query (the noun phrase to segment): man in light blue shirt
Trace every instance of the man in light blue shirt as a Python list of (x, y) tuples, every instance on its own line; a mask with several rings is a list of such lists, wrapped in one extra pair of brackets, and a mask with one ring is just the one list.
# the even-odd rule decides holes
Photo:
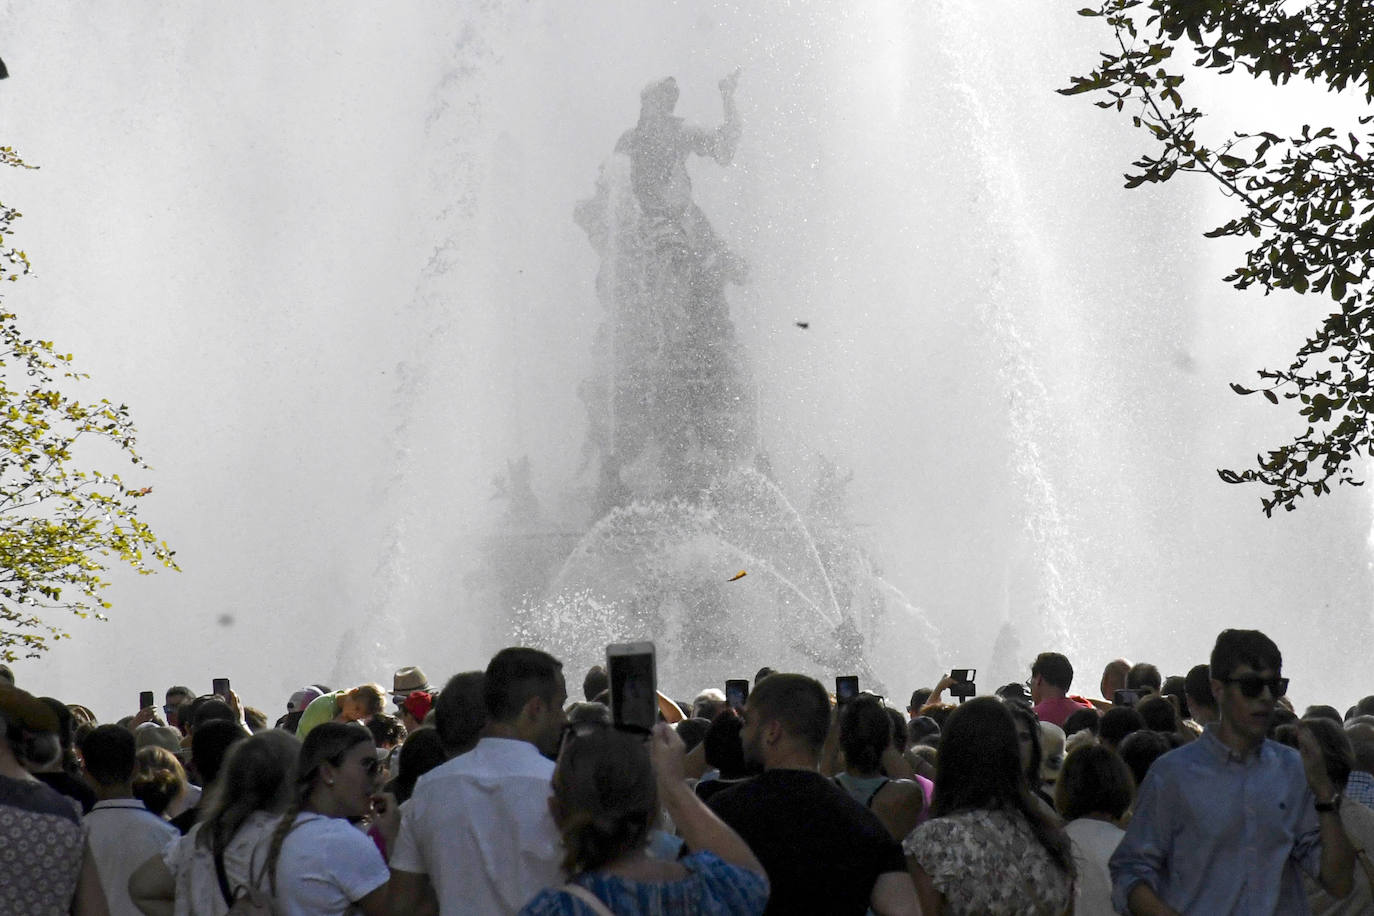
[(1330, 779), (1314, 737), (1300, 725), (1301, 754), (1266, 738), (1277, 698), (1287, 690), (1277, 646), (1259, 631), (1223, 630), (1211, 655), (1211, 685), (1221, 720), (1207, 726), (1201, 738), (1156, 760), (1141, 788), (1133, 819), (1110, 862), (1114, 907), (1123, 914), (1305, 914), (1308, 910), (1299, 868), (1314, 876), (1333, 897), (1345, 897), (1351, 891), (1355, 855), (1339, 819), (1340, 797)]

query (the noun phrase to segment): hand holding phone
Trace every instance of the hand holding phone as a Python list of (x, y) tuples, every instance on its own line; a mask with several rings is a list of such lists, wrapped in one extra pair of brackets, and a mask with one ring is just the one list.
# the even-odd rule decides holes
[(951, 695), (963, 700), (976, 695), (976, 669), (952, 669), (950, 673), (950, 679), (953, 683), (949, 687)]
[(1113, 694), (1112, 702), (1114, 706), (1133, 707), (1137, 704), (1140, 697), (1138, 691), (1131, 689), (1116, 689)]
[(212, 681), (212, 689), (211, 693), (223, 699), (228, 703), (230, 696), (230, 682), (229, 678), (214, 678)]
[(139, 700), (139, 710), (155, 707), (155, 693), (152, 691), (140, 691)]

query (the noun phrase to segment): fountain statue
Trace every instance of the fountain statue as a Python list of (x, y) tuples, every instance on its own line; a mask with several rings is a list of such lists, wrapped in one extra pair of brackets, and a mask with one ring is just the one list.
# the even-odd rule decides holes
[[(643, 89), (639, 122), (623, 134), (600, 173), (594, 196), (576, 205), (574, 216), (601, 260), (595, 285), (606, 316), (595, 337), (595, 371), (578, 389), (589, 417), (583, 467), (595, 465), (589, 527), (560, 563), (549, 563), (556, 540), (545, 535), (522, 553), (526, 583), (514, 622), (515, 638), (552, 646), (574, 664), (595, 661), (605, 643), (642, 636), (657, 641), (664, 671), (691, 678), (680, 690), (752, 672), (751, 664), (861, 676), (866, 686), (877, 686), (866, 652), (895, 603), (914, 616), (914, 608), (884, 582), (845, 514), (844, 490), (850, 478), (824, 458), (811, 502), (799, 511), (775, 481), (756, 429), (752, 381), (730, 317), (727, 286), (747, 282), (746, 262), (721, 239), (692, 197), (686, 159), (693, 153), (729, 166), (742, 130), (734, 100), (738, 71), (719, 81), (725, 119), (717, 129), (698, 128), (673, 114), (679, 89), (671, 76)], [(529, 523), (512, 519), (488, 543), (505, 557), (519, 549), (511, 532)], [(551, 573), (542, 591), (527, 587), (532, 568)], [(930, 632), (923, 647), (911, 647), (917, 656), (934, 651)]]

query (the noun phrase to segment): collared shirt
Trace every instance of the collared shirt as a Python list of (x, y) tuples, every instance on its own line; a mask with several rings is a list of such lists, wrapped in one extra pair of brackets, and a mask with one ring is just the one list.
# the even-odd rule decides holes
[(1143, 783), (1129, 827), (1110, 862), (1114, 906), (1122, 913), (1133, 886), (1144, 881), (1165, 903), (1184, 914), (1304, 914), (1309, 912), (1299, 867), (1315, 877), (1320, 871), (1320, 825), (1298, 751), (1268, 739), (1252, 754), (1239, 756), (1218, 739), (1217, 725), (1208, 725), (1200, 739), (1156, 759)]
[(554, 765), (526, 741), (485, 737), (470, 751), (421, 776), (410, 799), (402, 807), (402, 822), (389, 865), (396, 870), (428, 875), (437, 895), (442, 916), (453, 916), (460, 913), (515, 914), (542, 888), (561, 885), (561, 840), (548, 808)]
[(1081, 709), (1087, 709), (1092, 707), (1067, 696), (1062, 697), (1049, 698), (1042, 701), (1034, 706), (1034, 712), (1041, 721), (1049, 722), (1062, 728), (1068, 717)]
[(179, 838), (179, 831), (168, 822), (150, 812), (140, 800), (133, 798), (98, 801), (83, 820), (90, 848), (108, 904), (111, 916), (141, 916), (141, 910), (134, 905), (128, 890), (129, 879), (133, 872), (149, 858), (160, 853), (169, 842)]
[(1342, 796), (1346, 799), (1356, 802), (1374, 810), (1374, 775), (1361, 771), (1352, 771)]

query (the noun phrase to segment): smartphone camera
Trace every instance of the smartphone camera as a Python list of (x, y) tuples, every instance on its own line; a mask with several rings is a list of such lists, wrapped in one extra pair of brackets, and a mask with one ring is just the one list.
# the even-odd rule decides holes
[(725, 692), (726, 700), (729, 707), (738, 713), (742, 713), (747, 702), (751, 683), (746, 679), (731, 679), (726, 681)]
[(1139, 691), (1131, 689), (1116, 689), (1113, 694), (1112, 702), (1114, 706), (1128, 707), (1132, 707), (1136, 706), (1140, 698)]
[(615, 725), (650, 732), (658, 720), (655, 655), (653, 642), (611, 644), (607, 648), (607, 671), (610, 682), (611, 708)]
[(859, 694), (859, 676), (851, 675), (849, 676), (838, 676), (835, 680), (835, 696), (838, 704), (845, 704), (857, 698)]

